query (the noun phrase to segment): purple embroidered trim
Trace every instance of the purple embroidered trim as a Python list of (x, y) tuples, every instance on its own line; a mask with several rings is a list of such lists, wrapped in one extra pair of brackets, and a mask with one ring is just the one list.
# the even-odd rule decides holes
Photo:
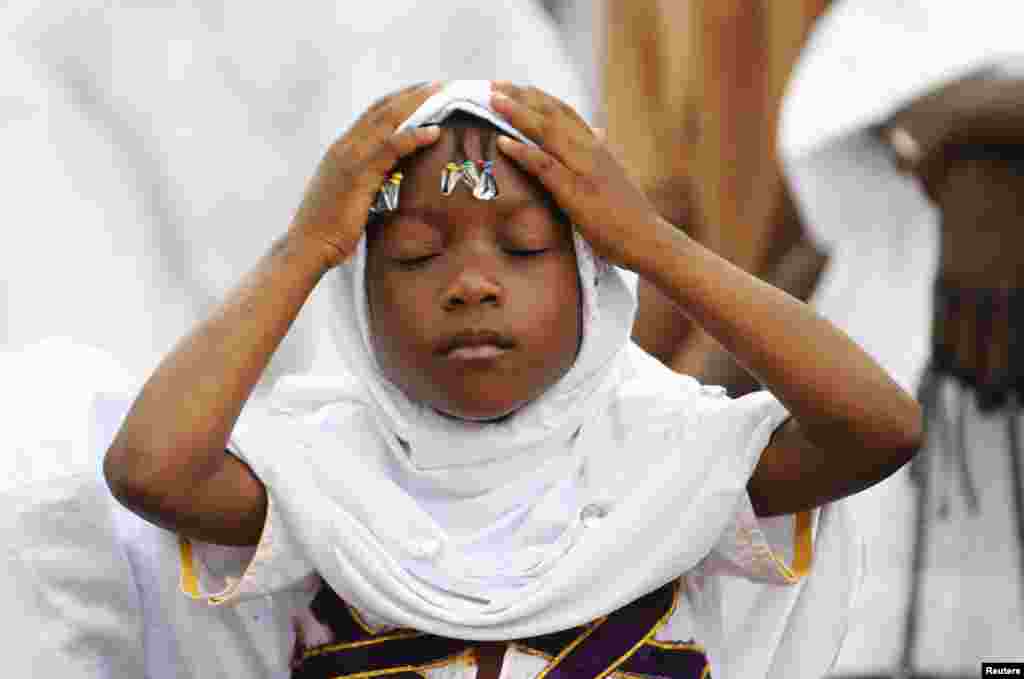
[[(550, 664), (544, 669), (545, 679), (590, 679), (615, 671), (676, 679), (700, 679), (707, 663), (704, 653), (694, 648), (658, 646), (644, 642), (671, 610), (677, 595), (677, 583), (670, 583), (590, 625), (517, 641), (517, 645), (554, 658), (575, 644), (556, 664)], [(292, 679), (324, 679), (354, 675), (388, 674), (389, 679), (410, 679), (416, 676), (415, 668), (437, 663), (456, 656), (472, 648), (473, 642), (423, 634), (408, 637), (409, 631), (392, 631), (378, 635), (368, 634), (354, 618), (352, 612), (325, 584), (310, 606), (317, 619), (330, 628), (334, 642), (297, 653)]]

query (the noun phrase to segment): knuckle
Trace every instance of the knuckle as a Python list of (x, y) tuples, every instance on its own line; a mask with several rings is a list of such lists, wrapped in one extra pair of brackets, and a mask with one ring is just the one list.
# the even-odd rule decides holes
[(538, 131), (542, 140), (550, 138), (555, 132), (555, 122), (549, 117), (545, 116), (540, 118), (537, 127), (538, 127)]
[(554, 160), (549, 156), (545, 155), (538, 158), (536, 162), (536, 168), (539, 173), (547, 174), (553, 171), (554, 167)]
[(600, 194), (600, 184), (591, 176), (587, 174), (576, 175), (575, 185), (575, 189), (580, 195), (587, 196), (592, 196)]
[(404, 147), (402, 135), (394, 135), (385, 140), (382, 146), (385, 156), (390, 159), (396, 159), (402, 155)]

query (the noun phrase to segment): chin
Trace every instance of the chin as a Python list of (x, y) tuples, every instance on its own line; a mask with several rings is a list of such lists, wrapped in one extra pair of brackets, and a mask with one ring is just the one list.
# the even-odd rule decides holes
[(478, 403), (474, 406), (466, 407), (451, 406), (441, 407), (434, 407), (437, 411), (446, 416), (456, 419), (479, 423), (494, 422), (501, 421), (512, 415), (521, 408), (524, 403), (501, 407), (481, 408)]

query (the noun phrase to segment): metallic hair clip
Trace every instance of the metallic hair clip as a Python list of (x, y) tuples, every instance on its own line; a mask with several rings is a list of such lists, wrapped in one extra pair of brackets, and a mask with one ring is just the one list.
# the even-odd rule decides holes
[(380, 214), (397, 210), (399, 202), (400, 185), (403, 178), (403, 174), (399, 172), (395, 172), (384, 183), (378, 192), (374, 203), (370, 209), (370, 214)]
[(441, 193), (446, 196), (452, 194), (462, 177), (462, 166), (453, 162), (448, 162), (445, 167), (442, 174), (441, 185)]
[(498, 188), (493, 173), (493, 161), (476, 161), (466, 160), (460, 163), (450, 162), (446, 164), (441, 180), (441, 194), (450, 196), (460, 182), (465, 183), (472, 190), (474, 197), (480, 200), (494, 200), (498, 195)]
[(498, 195), (498, 190), (495, 179), (493, 175), (493, 161), (485, 161), (482, 166), (482, 171), (474, 189), (473, 196), (480, 200), (494, 200)]
[[(447, 163), (442, 173), (440, 189), (443, 195), (451, 195), (460, 182), (465, 184), (472, 190), (473, 196), (479, 200), (491, 201), (498, 197), (499, 193), (493, 171), (493, 161), (476, 161), (466, 160), (460, 163), (451, 162)], [(384, 183), (378, 192), (374, 202), (370, 209), (370, 214), (374, 215), (392, 212), (398, 209), (399, 201), (400, 187), (403, 176), (401, 172), (395, 172)]]

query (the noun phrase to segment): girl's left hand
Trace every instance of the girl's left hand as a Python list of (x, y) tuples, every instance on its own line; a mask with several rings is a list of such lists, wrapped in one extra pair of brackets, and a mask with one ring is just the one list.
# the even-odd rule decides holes
[(544, 185), (598, 255), (621, 267), (640, 272), (656, 247), (660, 233), (672, 227), (660, 217), (656, 209), (636, 183), (589, 126), (568, 104), (534, 87), (523, 87), (497, 80), (493, 85), (492, 106), (516, 128), (540, 146), (533, 147), (504, 136), (499, 138), (498, 145), (501, 151)]

